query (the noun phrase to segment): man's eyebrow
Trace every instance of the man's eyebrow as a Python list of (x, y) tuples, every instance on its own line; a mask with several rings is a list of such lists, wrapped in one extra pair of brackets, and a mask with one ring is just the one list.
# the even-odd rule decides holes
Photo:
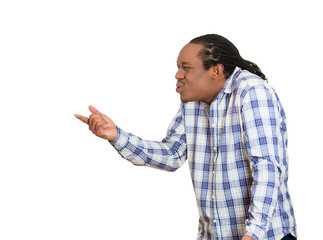
[[(181, 65), (189, 64), (191, 63), (187, 62), (183, 61), (182, 63), (181, 61)], [(177, 65), (180, 65), (178, 64), (180, 63), (176, 62)]]

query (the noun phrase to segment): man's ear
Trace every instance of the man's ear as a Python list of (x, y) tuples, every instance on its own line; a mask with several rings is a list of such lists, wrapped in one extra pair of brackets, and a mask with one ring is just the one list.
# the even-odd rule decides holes
[(223, 65), (219, 63), (219, 64), (216, 65), (212, 67), (212, 77), (216, 79), (218, 79), (218, 78), (223, 76), (224, 74), (224, 67)]

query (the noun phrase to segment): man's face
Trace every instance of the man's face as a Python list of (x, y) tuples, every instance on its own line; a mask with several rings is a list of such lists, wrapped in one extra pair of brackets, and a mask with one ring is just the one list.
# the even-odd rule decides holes
[(203, 101), (209, 103), (211, 103), (221, 88), (220, 83), (214, 79), (214, 68), (211, 67), (208, 71), (204, 69), (202, 59), (198, 55), (203, 46), (199, 44), (192, 44), (190, 43), (184, 46), (180, 52), (177, 60), (178, 70), (175, 77), (178, 80), (176, 86), (176, 90), (180, 95), (181, 101), (185, 102), (190, 101)]

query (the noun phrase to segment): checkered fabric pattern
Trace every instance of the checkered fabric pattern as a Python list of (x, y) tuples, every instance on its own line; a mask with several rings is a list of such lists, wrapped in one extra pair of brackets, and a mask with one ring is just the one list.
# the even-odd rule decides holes
[(169, 126), (166, 138), (160, 142), (143, 140), (118, 128), (118, 138), (111, 143), (125, 159), (136, 165), (152, 167), (168, 171), (174, 171), (188, 161), (200, 216), (197, 240), (229, 240), (240, 239), (246, 234), (256, 239), (280, 239), (289, 233), (296, 235), (296, 227), (293, 208), (287, 186), (288, 174), (288, 165), (286, 119), (284, 111), (273, 88), (257, 76), (237, 67), (233, 73), (228, 79), (214, 101), (210, 105), (202, 102), (192, 102), (182, 103), (179, 111)]

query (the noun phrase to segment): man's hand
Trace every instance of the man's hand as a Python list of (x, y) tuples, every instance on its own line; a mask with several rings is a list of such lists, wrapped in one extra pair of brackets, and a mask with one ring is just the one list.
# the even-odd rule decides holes
[(254, 238), (248, 235), (246, 235), (241, 239), (244, 240), (256, 240)]
[(79, 119), (83, 122), (89, 125), (89, 129), (91, 130), (93, 134), (104, 139), (111, 141), (115, 140), (117, 136), (117, 128), (114, 122), (108, 117), (100, 112), (95, 108), (93, 106), (89, 106), (89, 110), (90, 110), (92, 114), (88, 118), (81, 115), (75, 114), (74, 116)]

